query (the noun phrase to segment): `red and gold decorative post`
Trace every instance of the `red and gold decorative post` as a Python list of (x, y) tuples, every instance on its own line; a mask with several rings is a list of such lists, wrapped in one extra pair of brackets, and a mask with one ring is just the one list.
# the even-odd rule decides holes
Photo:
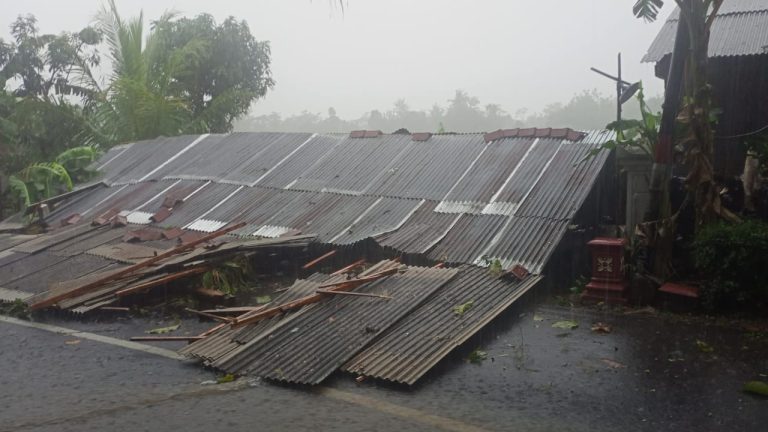
[(625, 239), (620, 238), (598, 237), (587, 243), (592, 256), (592, 276), (590, 282), (586, 285), (586, 289), (582, 296), (584, 300), (598, 301), (615, 304), (623, 304), (627, 301), (625, 296), (628, 286), (625, 275), (624, 256)]

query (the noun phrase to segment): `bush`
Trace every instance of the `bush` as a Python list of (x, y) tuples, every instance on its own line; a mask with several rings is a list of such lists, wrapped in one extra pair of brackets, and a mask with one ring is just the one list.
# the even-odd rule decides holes
[(705, 279), (702, 288), (702, 299), (705, 306), (714, 309), (731, 309), (737, 307), (751, 307), (764, 305), (768, 300), (768, 223), (752, 220), (737, 224), (714, 224), (701, 230), (697, 235), (694, 244), (694, 258), (697, 269)]

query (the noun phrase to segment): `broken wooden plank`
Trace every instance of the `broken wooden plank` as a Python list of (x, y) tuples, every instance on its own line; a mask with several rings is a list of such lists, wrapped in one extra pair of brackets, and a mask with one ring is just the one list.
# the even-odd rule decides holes
[(30, 310), (36, 310), (52, 306), (62, 300), (80, 295), (88, 292), (106, 283), (130, 274), (159, 262), (165, 259), (181, 253), (193, 248), (197, 245), (216, 238), (243, 227), (246, 223), (242, 222), (214, 232), (183, 245), (179, 246), (140, 263), (125, 268), (114, 273), (107, 277), (92, 282), (68, 292), (46, 298), (30, 305)]
[(388, 300), (393, 298), (391, 296), (376, 294), (369, 293), (347, 292), (343, 291), (321, 290), (317, 290), (316, 293), (323, 294), (342, 295), (353, 296), (368, 297), (384, 299)]
[(347, 266), (344, 267), (332, 273), (331, 272), (331, 276), (335, 276), (350, 272), (356, 268), (361, 266), (365, 264), (366, 260), (364, 259), (360, 259)]
[(126, 288), (115, 292), (116, 297), (121, 297), (150, 289), (151, 288), (162, 285), (175, 280), (180, 279), (193, 275), (202, 273), (210, 269), (206, 266), (200, 266), (202, 267), (197, 267), (171, 274), (167, 276), (156, 279)]
[(226, 317), (213, 314), (202, 311), (195, 310), (190, 308), (185, 308), (185, 311), (199, 315), (205, 317), (218, 321), (226, 322), (230, 322), (235, 319), (231, 317)]
[(138, 341), (143, 342), (154, 341), (158, 342), (163, 341), (184, 341), (193, 342), (204, 338), (200, 336), (135, 336), (130, 338), (131, 341)]
[[(319, 302), (323, 298), (323, 294), (314, 294), (287, 303), (258, 312), (254, 313), (249, 316), (235, 319), (231, 324), (233, 328), (239, 327), (250, 323), (254, 323), (264, 319), (279, 315), (291, 310), (300, 308), (306, 305)], [(399, 268), (392, 268), (357, 279), (347, 280), (318, 286), (319, 289), (330, 288), (329, 291), (349, 291), (360, 285), (370, 282), (395, 274), (399, 272)]]
[(305, 264), (305, 265), (301, 268), (305, 270), (310, 268), (325, 260), (325, 259), (329, 258), (333, 256), (337, 253), (337, 250), (333, 250), (329, 252), (324, 254), (317, 258)]

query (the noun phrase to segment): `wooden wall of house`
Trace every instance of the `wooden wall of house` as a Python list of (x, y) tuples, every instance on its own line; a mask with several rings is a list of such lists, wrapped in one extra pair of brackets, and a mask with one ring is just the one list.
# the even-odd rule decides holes
[[(723, 111), (715, 130), (716, 137), (730, 137), (759, 129), (768, 125), (768, 54), (757, 56), (743, 56), (714, 58), (710, 59), (709, 68), (710, 79), (713, 87), (713, 103)], [(715, 171), (726, 178), (742, 174), (745, 154), (744, 138), (718, 138), (716, 142), (715, 155)]]

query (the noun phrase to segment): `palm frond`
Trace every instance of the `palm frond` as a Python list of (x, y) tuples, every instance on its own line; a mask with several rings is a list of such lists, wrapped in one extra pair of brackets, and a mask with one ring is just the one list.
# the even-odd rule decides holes
[(633, 13), (637, 18), (641, 18), (648, 22), (652, 22), (656, 20), (658, 16), (659, 11), (662, 7), (664, 3), (663, 0), (637, 0), (633, 7)]

